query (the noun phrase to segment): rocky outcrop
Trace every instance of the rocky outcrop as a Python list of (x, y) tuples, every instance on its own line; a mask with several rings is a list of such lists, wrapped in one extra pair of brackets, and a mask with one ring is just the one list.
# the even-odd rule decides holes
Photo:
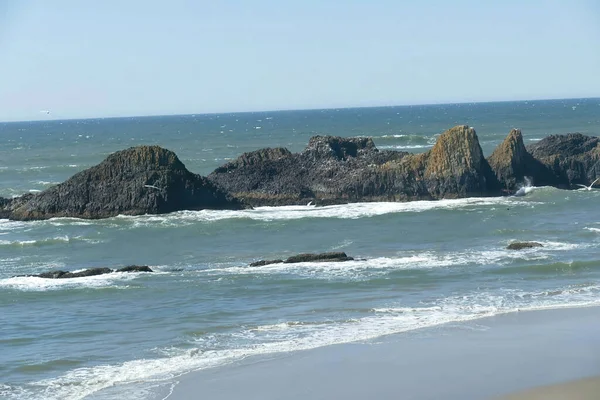
[(488, 159), (490, 165), (501, 185), (508, 193), (513, 192), (518, 189), (518, 185), (523, 183), (527, 177), (536, 175), (536, 166), (537, 162), (527, 151), (524, 144), (521, 131), (517, 129), (512, 129), (506, 138), (494, 151)]
[(423, 155), (426, 166), (424, 176), (427, 191), (433, 198), (464, 197), (475, 195), (490, 195), (498, 192), (499, 184), (489, 165), (483, 155), (475, 130), (467, 126), (457, 126), (443, 133), (431, 150)]
[(284, 149), (265, 149), (243, 155), (237, 159), (217, 169), (208, 176), (210, 180), (236, 197), (252, 205), (275, 205), (306, 204), (310, 201), (320, 204), (343, 203), (357, 201), (399, 201), (493, 195), (500, 193), (500, 185), (484, 157), (474, 129), (466, 126), (457, 126), (442, 134), (433, 149), (426, 153), (417, 155), (404, 152), (379, 151), (370, 138), (346, 138), (326, 136), (312, 137), (304, 151), (294, 154)]
[(506, 249), (511, 250), (519, 250), (531, 248), (542, 247), (544, 246), (540, 243), (536, 242), (513, 242), (508, 245)]
[(5, 219), (9, 218), (10, 214), (10, 208), (12, 201), (12, 199), (8, 199), (3, 197), (0, 197), (0, 219)]
[(341, 262), (354, 260), (354, 258), (347, 256), (347, 254), (343, 252), (328, 252), (324, 253), (305, 253), (292, 256), (284, 260), (279, 259), (275, 260), (259, 260), (248, 265), (252, 267), (268, 265), (278, 263), (286, 263), (317, 262)]
[(408, 153), (388, 152), (381, 152), (377, 150), (372, 140), (368, 138), (345, 138), (326, 136), (318, 136), (311, 138), (304, 152), (294, 154), (283, 148), (264, 149), (244, 154), (237, 159), (216, 169), (208, 178), (213, 182), (236, 197), (252, 205), (272, 205), (305, 204), (318, 198), (322, 204), (346, 202), (356, 198), (354, 186), (361, 179), (361, 175), (365, 170), (390, 160), (401, 158)]
[(241, 203), (224, 192), (204, 177), (191, 173), (177, 157), (175, 153), (157, 146), (139, 146), (114, 153), (97, 166), (90, 168), (75, 175), (65, 182), (37, 194), (11, 200), (1, 208), (0, 215), (17, 220), (35, 220), (55, 217), (104, 218), (122, 214), (131, 215), (167, 213), (182, 210), (219, 209), (238, 209), (244, 207)]
[(535, 159), (545, 166), (551, 177), (549, 184), (557, 187), (568, 188), (578, 184), (589, 185), (598, 177), (600, 177), (600, 153), (599, 138), (595, 137), (586, 136), (579, 133), (573, 133), (564, 135), (551, 135), (534, 144), (530, 145), (527, 149)]
[(33, 196), (35, 195), (31, 193), (27, 193), (22, 196), (10, 199), (2, 198), (0, 196), (0, 219), (9, 219), (14, 210), (22, 206), (30, 200)]
[(575, 134), (550, 136), (526, 148), (520, 130), (513, 130), (488, 159), (484, 158), (475, 130), (461, 124), (441, 134), (431, 150), (421, 154), (378, 150), (371, 138), (320, 136), (312, 137), (303, 152), (293, 153), (284, 148), (266, 148), (243, 154), (238, 158), (218, 168), (206, 178), (189, 172), (173, 152), (156, 146), (141, 146), (114, 153), (100, 164), (75, 175), (65, 182), (37, 194), (29, 194), (13, 199), (0, 198), (0, 217), (21, 220), (45, 219), (56, 217), (103, 218), (118, 215), (160, 214), (183, 210), (220, 209), (239, 209), (247, 206), (329, 204), (370, 201), (403, 201), (513, 194), (527, 176), (537, 186), (549, 185), (564, 188), (580, 184), (588, 185), (600, 176), (600, 147), (598, 138)]
[(43, 273), (36, 275), (24, 275), (27, 277), (35, 277), (49, 279), (63, 279), (78, 278), (94, 276), (107, 274), (115, 272), (153, 272), (153, 270), (147, 266), (129, 266), (114, 270), (109, 268), (92, 268), (76, 272), (71, 272), (59, 270), (51, 271)]

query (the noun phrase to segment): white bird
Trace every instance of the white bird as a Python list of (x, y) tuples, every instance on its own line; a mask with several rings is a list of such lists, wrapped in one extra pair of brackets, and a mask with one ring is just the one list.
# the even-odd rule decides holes
[(41, 110), (40, 113), (48, 115), (50, 114), (50, 111), (48, 110)]
[(581, 186), (579, 187), (583, 188), (587, 190), (592, 190), (594, 184), (600, 180), (600, 178), (598, 178), (592, 182), (589, 186), (587, 186), (580, 184), (576, 184), (576, 186)]
[(143, 187), (156, 189), (159, 190), (163, 190), (160, 188), (156, 186), (152, 185), (145, 184), (147, 185), (143, 185), (145, 186)]
[(313, 202), (311, 200), (307, 205), (307, 206), (311, 206)]

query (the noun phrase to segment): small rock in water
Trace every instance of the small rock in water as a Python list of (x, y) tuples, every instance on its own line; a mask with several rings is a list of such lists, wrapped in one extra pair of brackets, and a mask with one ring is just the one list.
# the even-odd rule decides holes
[(330, 252), (326, 253), (315, 254), (309, 253), (301, 254), (294, 256), (290, 257), (283, 262), (285, 263), (289, 263), (312, 262), (325, 262), (323, 261), (335, 262), (350, 261), (354, 259), (352, 257), (348, 257), (345, 252)]
[(283, 260), (279, 259), (275, 260), (261, 260), (254, 262), (248, 265), (251, 267), (263, 266), (278, 263), (283, 263)]
[(512, 250), (520, 250), (529, 248), (542, 247), (544, 246), (540, 243), (536, 242), (512, 242), (514, 243), (510, 243), (507, 247), (507, 249)]
[(25, 275), (25, 276), (42, 278), (49, 279), (62, 279), (77, 278), (101, 275), (116, 272), (152, 272), (154, 271), (147, 266), (127, 266), (117, 270), (113, 270), (109, 268), (92, 268), (84, 270), (77, 272), (71, 272), (59, 270), (51, 271), (43, 273), (36, 275)]
[(37, 275), (37, 277), (51, 279), (58, 279), (77, 278), (82, 277), (95, 276), (110, 273), (114, 271), (109, 268), (92, 268), (77, 272), (70, 272), (57, 270), (44, 273)]
[(259, 260), (248, 265), (252, 267), (263, 266), (278, 263), (289, 263), (312, 262), (337, 262), (350, 261), (355, 259), (348, 256), (343, 252), (328, 252), (326, 253), (317, 253), (319, 254), (309, 253), (299, 254), (288, 258), (285, 260), (278, 259), (274, 260)]
[(130, 265), (132, 266), (127, 266), (116, 270), (115, 272), (154, 272), (152, 269), (147, 266), (142, 266)]

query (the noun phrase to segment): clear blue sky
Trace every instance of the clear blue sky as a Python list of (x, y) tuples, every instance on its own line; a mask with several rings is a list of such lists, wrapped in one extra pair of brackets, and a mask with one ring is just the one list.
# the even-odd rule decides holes
[[(93, 1), (67, 0), (0, 0), (0, 121), (15, 120), (316, 108), (600, 96), (600, 0), (414, 1), (390, 0), (311, 0), (193, 1), (111, 0)], [(39, 110), (51, 110), (49, 117)]]

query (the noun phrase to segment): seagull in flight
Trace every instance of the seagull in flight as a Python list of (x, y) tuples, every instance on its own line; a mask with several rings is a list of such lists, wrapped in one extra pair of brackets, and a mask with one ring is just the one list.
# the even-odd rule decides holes
[(146, 188), (151, 188), (159, 190), (163, 190), (162, 189), (154, 185), (151, 185), (147, 184), (143, 186)]
[(576, 184), (576, 186), (580, 186), (582, 189), (579, 190), (585, 189), (589, 191), (590, 189), (591, 191), (593, 187), (596, 182), (600, 181), (600, 178), (598, 178), (592, 182), (589, 186), (587, 186), (580, 184)]

